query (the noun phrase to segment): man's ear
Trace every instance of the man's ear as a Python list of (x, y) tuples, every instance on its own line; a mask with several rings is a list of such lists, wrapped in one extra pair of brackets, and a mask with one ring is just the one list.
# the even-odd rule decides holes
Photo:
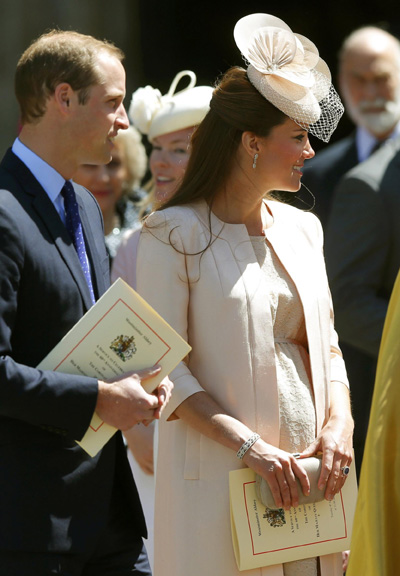
[(259, 138), (254, 132), (248, 131), (242, 132), (242, 144), (247, 153), (252, 157), (256, 154), (260, 152)]
[(67, 83), (61, 83), (56, 86), (54, 94), (54, 98), (56, 103), (58, 107), (62, 112), (67, 113), (71, 103), (72, 99), (72, 94), (73, 92), (70, 85)]

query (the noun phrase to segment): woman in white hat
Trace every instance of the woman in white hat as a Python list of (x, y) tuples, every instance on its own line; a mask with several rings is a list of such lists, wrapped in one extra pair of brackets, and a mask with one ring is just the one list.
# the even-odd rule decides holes
[[(174, 194), (182, 180), (189, 160), (191, 138), (194, 131), (208, 112), (213, 89), (209, 86), (196, 86), (196, 76), (193, 71), (183, 70), (176, 75), (167, 94), (162, 96), (160, 91), (149, 86), (137, 90), (133, 93), (129, 111), (129, 115), (134, 126), (147, 137), (152, 146), (149, 163), (152, 179), (149, 187), (149, 194), (142, 205), (142, 214), (159, 208)], [(112, 268), (112, 278), (121, 277), (134, 287), (136, 286), (136, 246), (139, 235), (132, 232), (125, 235)], [(181, 79), (190, 78), (186, 88), (176, 91)]]
[(137, 290), (192, 346), (191, 356), (170, 374), (175, 389), (160, 425), (156, 496), (155, 574), (166, 576), (243, 575), (259, 576), (342, 575), (341, 553), (238, 572), (231, 537), (228, 478), (230, 471), (248, 466), (268, 483), (277, 506), (287, 509), (299, 503), (298, 477), (305, 495), (310, 485), (301, 458), (322, 452), (322, 470), (317, 483), (329, 501), (343, 488), (352, 460), (352, 436), (353, 428), (346, 372), (333, 323), (333, 315), (323, 256), (321, 225), (315, 216), (271, 199), (272, 190), (298, 191), (304, 162), (314, 156), (307, 133), (328, 141), (344, 110), (332, 83), (329, 71), (311, 41), (294, 33), (282, 20), (266, 14), (254, 14), (240, 20), (235, 27), (235, 40), (249, 64), (246, 70), (234, 66), (222, 77), (213, 93), (209, 112), (194, 134), (190, 159), (181, 186), (174, 196), (146, 219), (140, 238), (137, 256)]
[[(209, 105), (212, 94), (212, 88), (207, 86), (196, 86), (196, 76), (193, 71), (185, 70), (176, 75), (167, 94), (162, 96), (160, 91), (149, 86), (139, 89), (133, 94), (129, 112), (133, 125), (143, 134), (147, 136), (152, 146), (149, 161), (152, 178), (149, 195), (142, 204), (142, 214), (152, 209), (160, 208), (164, 202), (171, 198), (181, 182), (189, 159), (191, 137), (197, 125), (202, 121), (209, 109)], [(130, 451), (129, 457), (144, 510), (149, 534), (146, 545), (150, 563), (153, 567), (154, 488), (153, 435), (155, 424), (147, 427), (140, 425), (125, 433)], [(136, 252), (141, 230), (133, 230), (125, 234), (112, 265), (112, 281), (120, 277), (136, 289)], [(185, 88), (177, 91), (180, 81), (189, 77), (189, 82)]]

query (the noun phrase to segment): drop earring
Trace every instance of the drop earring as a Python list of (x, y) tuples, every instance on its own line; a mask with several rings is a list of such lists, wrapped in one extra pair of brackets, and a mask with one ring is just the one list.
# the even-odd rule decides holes
[(253, 169), (256, 169), (257, 161), (259, 155), (258, 154), (257, 152), (254, 156), (253, 160), (253, 164), (252, 165)]

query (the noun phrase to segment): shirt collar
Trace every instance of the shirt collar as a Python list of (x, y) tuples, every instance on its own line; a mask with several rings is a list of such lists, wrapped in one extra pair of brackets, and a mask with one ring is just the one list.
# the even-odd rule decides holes
[[(363, 127), (359, 126), (356, 131), (356, 145), (358, 157), (359, 162), (366, 160), (370, 155), (373, 149), (379, 140), (375, 137)], [(395, 138), (400, 135), (400, 121), (395, 127), (391, 134), (387, 138), (387, 140)]]
[(43, 188), (53, 203), (55, 202), (64, 184), (65, 180), (58, 172), (20, 141), (17, 137), (13, 144), (12, 149), (13, 153), (26, 165)]

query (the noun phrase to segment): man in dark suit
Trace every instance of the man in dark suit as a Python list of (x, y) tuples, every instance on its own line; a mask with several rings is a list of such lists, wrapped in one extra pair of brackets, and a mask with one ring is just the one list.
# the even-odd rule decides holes
[[(109, 286), (109, 263), (105, 246), (100, 209), (90, 193), (69, 180), (81, 163), (107, 163), (111, 160), (112, 141), (120, 129), (127, 129), (128, 121), (124, 107), (125, 77), (121, 51), (111, 44), (73, 32), (52, 31), (35, 41), (23, 54), (17, 66), (15, 86), (21, 112), (22, 131), (0, 164), (0, 462), (0, 511), (2, 522), (0, 533), (0, 573), (9, 576), (44, 576), (52, 574), (83, 576), (151, 574), (142, 538), (146, 536), (145, 521), (119, 431), (93, 459), (75, 443), (83, 436), (95, 411), (106, 422), (122, 430), (157, 417), (170, 395), (172, 385), (166, 378), (153, 395), (146, 393), (139, 382), (157, 372), (157, 368), (126, 375), (115, 382), (105, 383), (92, 378), (39, 370), (35, 368)], [(78, 207), (72, 216), (67, 207), (66, 188)], [(75, 227), (67, 228), (71, 217)]]
[[(327, 147), (306, 164), (304, 171), (303, 182), (315, 196), (314, 212), (318, 215), (325, 230), (331, 214), (334, 193), (342, 177), (351, 169), (368, 158), (384, 141), (396, 138), (400, 133), (400, 43), (395, 37), (385, 31), (375, 27), (363, 27), (353, 32), (344, 42), (339, 54), (339, 87), (345, 103), (346, 110), (356, 126), (355, 131), (345, 138)], [(370, 402), (375, 376), (377, 351), (373, 353), (357, 343), (357, 339), (348, 340), (346, 327), (342, 324), (346, 321), (343, 291), (340, 298), (333, 285), (333, 299), (336, 316), (336, 325), (347, 369), (352, 392), (355, 426), (354, 439), (357, 473), (360, 468), (369, 413)], [(336, 209), (331, 224), (332, 235), (337, 227), (341, 228), (341, 220), (346, 217), (348, 205), (352, 200), (350, 196), (342, 206), (346, 213), (340, 214)], [(340, 235), (341, 239), (352, 244), (352, 239), (365, 231), (365, 222), (354, 220), (354, 230), (347, 230), (350, 236), (348, 239)], [(335, 251), (332, 246), (326, 253), (328, 274), (332, 273), (336, 265)], [(352, 249), (346, 244), (344, 251)], [(365, 390), (360, 395), (356, 390)], [(364, 227), (363, 231), (357, 230), (360, 226)]]
[[(400, 203), (399, 185), (400, 179), (400, 137), (389, 142), (364, 162), (354, 168), (343, 177), (336, 191), (326, 232), (325, 247), (327, 267), (335, 308), (335, 323), (342, 341), (356, 350), (376, 366), (381, 337), (389, 300), (400, 265), (400, 229), (399, 225)], [(368, 423), (374, 383), (374, 378), (358, 377), (351, 382), (353, 413), (355, 421), (354, 446), (357, 466), (359, 471), (362, 458)]]
[(400, 135), (400, 44), (398, 39), (382, 29), (374, 27), (364, 27), (354, 31), (345, 40), (339, 53), (339, 88), (345, 104), (345, 108), (356, 128), (352, 134), (330, 145), (325, 149), (318, 152), (315, 157), (305, 164), (302, 181), (315, 196), (314, 212), (318, 215), (324, 228), (328, 220), (334, 191), (342, 176), (360, 162), (366, 160), (379, 144), (389, 138), (394, 138)]

